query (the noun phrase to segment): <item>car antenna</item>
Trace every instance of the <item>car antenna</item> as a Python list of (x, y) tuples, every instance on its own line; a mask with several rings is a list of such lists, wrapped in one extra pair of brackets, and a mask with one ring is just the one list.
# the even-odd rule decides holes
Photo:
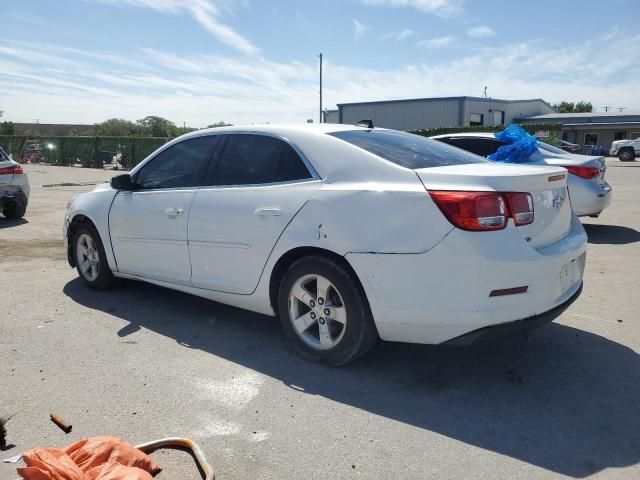
[(373, 129), (374, 127), (373, 121), (370, 119), (365, 119), (356, 123), (355, 126), (364, 127), (364, 128)]

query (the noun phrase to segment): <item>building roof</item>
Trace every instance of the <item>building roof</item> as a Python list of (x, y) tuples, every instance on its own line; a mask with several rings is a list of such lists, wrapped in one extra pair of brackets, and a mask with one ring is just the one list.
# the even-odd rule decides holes
[(546, 101), (540, 98), (531, 99), (509, 100), (502, 99), (467, 96), (454, 96), (450, 97), (435, 97), (421, 98), (403, 99), (389, 100), (371, 101), (359, 102), (341, 103), (337, 104), (338, 107), (354, 105), (361, 105), (384, 104), (394, 103), (417, 102), (451, 100), (466, 100), (505, 103), (541, 102), (551, 107)]
[(619, 117), (640, 117), (640, 112), (589, 112), (585, 113), (559, 113), (545, 114), (526, 117), (527, 120), (540, 120), (561, 119), (565, 119), (569, 120), (573, 119), (604, 118), (608, 118), (615, 119)]

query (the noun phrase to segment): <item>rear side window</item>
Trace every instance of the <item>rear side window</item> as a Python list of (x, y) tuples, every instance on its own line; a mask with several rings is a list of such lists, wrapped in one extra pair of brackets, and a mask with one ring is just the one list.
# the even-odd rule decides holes
[(331, 135), (363, 149), (384, 159), (406, 168), (415, 169), (454, 165), (460, 165), (489, 162), (478, 156), (422, 136), (391, 130), (377, 130), (353, 130), (328, 133)]
[(285, 182), (311, 178), (309, 171), (302, 160), (290, 145), (279, 139), (267, 136), (246, 134), (238, 135), (229, 135), (212, 178), (207, 181), (207, 185), (250, 185)]

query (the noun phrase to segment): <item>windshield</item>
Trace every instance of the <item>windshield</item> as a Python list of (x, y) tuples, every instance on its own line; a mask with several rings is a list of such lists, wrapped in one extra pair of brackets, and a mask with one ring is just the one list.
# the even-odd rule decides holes
[(418, 135), (392, 130), (377, 130), (353, 130), (328, 133), (330, 135), (363, 149), (384, 159), (406, 168), (415, 169), (454, 165), (461, 165), (479, 163), (489, 163), (486, 159), (476, 155), (434, 140)]

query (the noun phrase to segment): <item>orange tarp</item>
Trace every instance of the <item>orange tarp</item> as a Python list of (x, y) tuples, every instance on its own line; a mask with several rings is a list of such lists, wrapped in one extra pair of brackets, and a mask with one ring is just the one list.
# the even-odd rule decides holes
[(151, 458), (122, 439), (115, 437), (95, 437), (81, 440), (64, 448), (36, 448), (23, 453), (23, 460), (27, 466), (17, 469), (18, 474), (25, 480), (150, 480), (162, 469)]

